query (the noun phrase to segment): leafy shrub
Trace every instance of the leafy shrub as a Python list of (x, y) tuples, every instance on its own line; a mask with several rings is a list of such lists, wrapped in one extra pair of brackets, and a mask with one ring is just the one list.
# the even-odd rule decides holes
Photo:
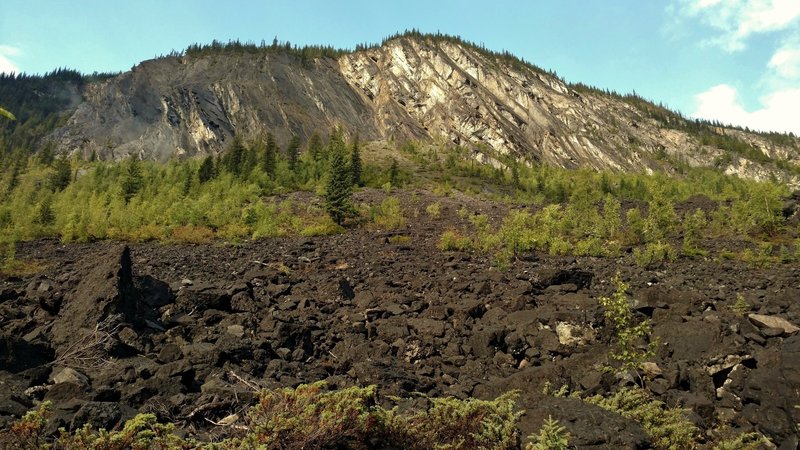
[(306, 226), (300, 230), (300, 235), (308, 237), (340, 234), (344, 232), (344, 228), (334, 222), (333, 220), (326, 216), (315, 223)]
[(172, 230), (171, 238), (174, 242), (196, 244), (209, 244), (214, 238), (214, 232), (209, 227), (188, 225), (176, 227)]
[(579, 241), (575, 244), (574, 253), (579, 256), (595, 256), (597, 257), (606, 255), (606, 250), (604, 241), (596, 237), (591, 237)]
[(728, 308), (739, 316), (743, 316), (751, 310), (751, 306), (744, 297), (741, 293), (737, 293), (735, 302)]
[(454, 229), (450, 229), (443, 232), (438, 245), (438, 249), (445, 251), (464, 251), (472, 249), (473, 243), (469, 237)]
[(586, 398), (585, 401), (617, 413), (641, 424), (650, 437), (655, 448), (673, 450), (695, 448), (699, 430), (686, 416), (687, 410), (676, 408), (669, 408), (662, 402), (653, 398), (651, 394), (642, 388), (635, 387), (621, 390), (607, 397), (599, 395)]
[(690, 256), (697, 255), (704, 255), (708, 253), (700, 248), (703, 232), (708, 223), (704, 212), (700, 209), (696, 209), (692, 214), (685, 214), (683, 222), (683, 244), (682, 249), (683, 253)]
[(518, 432), (516, 428), (516, 422), (520, 414), (513, 411), (518, 392), (509, 392), (492, 401), (473, 399), (461, 400), (453, 398), (430, 398), (430, 409), (409, 414), (400, 413), (397, 408), (381, 412), (381, 420), (386, 428), (387, 442), (391, 442), (399, 448), (414, 450), (440, 449), (445, 450), (470, 449), (505, 450), (518, 448)]
[(653, 264), (668, 261), (672, 261), (677, 257), (676, 252), (672, 246), (668, 243), (660, 242), (652, 242), (646, 244), (644, 248), (635, 248), (633, 254), (637, 265), (641, 267), (647, 267)]
[(533, 435), (529, 436), (530, 442), (526, 445), (525, 450), (565, 450), (569, 448), (569, 441), (570, 435), (563, 426), (560, 425), (558, 421), (553, 419), (552, 416), (548, 416), (543, 425), (540, 429), (537, 435)]
[(389, 243), (397, 245), (406, 245), (411, 243), (412, 242), (412, 238), (410, 236), (406, 235), (394, 235), (396, 236), (392, 236), (388, 239)]
[(435, 219), (439, 219), (440, 217), (441, 209), (441, 205), (439, 202), (435, 202), (430, 204), (426, 207), (426, 211), (431, 217)]
[(744, 250), (739, 258), (753, 268), (766, 268), (771, 266), (774, 261), (772, 256), (773, 248), (772, 244), (768, 242), (760, 243), (756, 250), (749, 248)]
[(644, 221), (638, 208), (633, 208), (626, 211), (626, 219), (627, 227), (624, 239), (625, 242), (630, 245), (641, 244), (644, 240)]
[(245, 437), (227, 444), (234, 448), (292, 449), (317, 448), (365, 448), (368, 437), (378, 425), (373, 415), (372, 405), (375, 394), (375, 387), (359, 388), (355, 387), (325, 392), (325, 382), (319, 382), (308, 385), (300, 385), (296, 389), (286, 388), (262, 391), (257, 404), (249, 411), (247, 418), (250, 430)]
[(659, 241), (668, 238), (674, 230), (676, 219), (674, 208), (672, 203), (662, 192), (657, 192), (648, 204), (648, 213), (644, 223), (644, 236), (648, 242)]
[(140, 414), (127, 421), (121, 430), (109, 432), (105, 430), (93, 431), (87, 425), (70, 433), (63, 430), (52, 444), (43, 434), (52, 408), (49, 402), (45, 402), (37, 409), (29, 412), (21, 419), (11, 425), (7, 431), (0, 432), (0, 447), (5, 449), (46, 450), (54, 449), (67, 450), (99, 449), (112, 450), (145, 450), (150, 449), (175, 450), (197, 448), (201, 444), (188, 440), (184, 440), (174, 434), (175, 428), (173, 424), (159, 424), (153, 414)]
[[(629, 302), (627, 292), (629, 285), (623, 281), (618, 272), (612, 281), (616, 291), (609, 297), (600, 297), (599, 302), (604, 309), (606, 324), (612, 328), (616, 342), (615, 349), (611, 351), (610, 355), (612, 359), (620, 363), (625, 370), (638, 370), (642, 363), (653, 357), (658, 346), (658, 340), (651, 337), (652, 332), (650, 321), (646, 320), (636, 323), (634, 313)], [(639, 346), (644, 344), (644, 350)]]
[(390, 230), (404, 227), (406, 222), (403, 213), (402, 208), (398, 199), (394, 197), (385, 198), (378, 207), (371, 210), (371, 219), (376, 226), (382, 229), (386, 229)]
[(517, 448), (518, 438), (516, 423), (520, 413), (514, 413), (517, 392), (510, 392), (490, 401), (472, 399), (432, 398), (424, 410), (384, 409), (374, 404), (375, 386), (363, 388), (353, 387), (327, 391), (325, 382), (262, 391), (257, 402), (246, 414), (246, 427), (240, 427), (238, 435), (216, 443), (202, 443), (179, 437), (173, 424), (159, 424), (153, 414), (141, 414), (128, 421), (119, 431), (92, 430), (87, 426), (71, 432), (62, 431), (53, 443), (44, 435), (50, 410), (50, 403), (45, 403), (0, 433), (0, 447), (23, 450), (81, 450), (85, 449), (130, 450), (160, 449), (165, 450), (205, 448), (210, 449), (256, 448), (269, 450), (312, 449), (360, 449), (373, 448), (375, 443), (390, 443), (398, 448), (414, 450), (441, 449), (485, 449), (504, 450)]

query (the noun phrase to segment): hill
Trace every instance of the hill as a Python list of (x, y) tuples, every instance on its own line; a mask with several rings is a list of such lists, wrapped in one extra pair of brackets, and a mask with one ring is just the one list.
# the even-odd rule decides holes
[(102, 158), (120, 159), (130, 154), (159, 161), (221, 153), (236, 134), (249, 139), (269, 132), (285, 142), (294, 134), (306, 140), (314, 132), (325, 132), (338, 124), (351, 136), (358, 134), (363, 140), (404, 142), (414, 140), (451, 143), (471, 150), (473, 158), (499, 166), (503, 155), (529, 163), (544, 163), (566, 168), (585, 167), (597, 169), (676, 172), (687, 166), (715, 167), (727, 173), (755, 179), (776, 178), (797, 186), (800, 140), (790, 135), (759, 133), (689, 119), (641, 98), (569, 83), (510, 54), (490, 51), (454, 37), (410, 32), (387, 39), (382, 44), (345, 51), (322, 47), (295, 48), (281, 44), (255, 46), (234, 43), (190, 47), (187, 51), (143, 62), (125, 73), (81, 85), (81, 101), (61, 109), (70, 111), (38, 143), (88, 158), (93, 152)]

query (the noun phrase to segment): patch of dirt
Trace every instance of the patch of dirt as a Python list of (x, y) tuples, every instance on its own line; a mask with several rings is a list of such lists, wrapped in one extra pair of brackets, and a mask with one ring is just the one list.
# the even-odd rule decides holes
[[(459, 196), (441, 198), (424, 191), (396, 193), (404, 207), (407, 227), (399, 230), (355, 229), (343, 235), (312, 238), (295, 237), (247, 242), (238, 246), (93, 243), (64, 245), (52, 239), (21, 244), (18, 256), (47, 263), (41, 274), (3, 279), (0, 288), (0, 424), (3, 428), (42, 399), (53, 401), (55, 412), (51, 427), (73, 429), (85, 423), (111, 428), (139, 412), (151, 412), (201, 438), (219, 437), (231, 429), (210, 424), (245, 409), (256, 396), (254, 387), (273, 388), (325, 380), (333, 387), (378, 384), (381, 397), (419, 392), (433, 396), (493, 398), (511, 389), (521, 390), (520, 406), (528, 411), (521, 420), (523, 436), (537, 431), (549, 414), (566, 426), (578, 448), (646, 448), (646, 437), (638, 424), (575, 399), (555, 399), (542, 393), (545, 384), (595, 394), (636, 382), (634, 378), (619, 379), (601, 370), (612, 347), (597, 298), (612, 294), (611, 279), (618, 270), (629, 283), (638, 316), (651, 319), (661, 344), (644, 386), (669, 405), (691, 408), (693, 420), (705, 431), (726, 424), (742, 430), (758, 429), (783, 448), (796, 447), (800, 396), (800, 336), (779, 328), (759, 326), (730, 309), (740, 293), (755, 312), (800, 324), (798, 267), (753, 270), (739, 262), (684, 258), (651, 271), (636, 267), (630, 255), (615, 259), (522, 255), (504, 272), (493, 267), (489, 255), (440, 251), (435, 247), (443, 229), (467, 224), (460, 209), (487, 214), (496, 222), (508, 211), (505, 206)], [(379, 191), (359, 192), (359, 201), (376, 204), (386, 195)], [(425, 207), (439, 201), (440, 218), (431, 218)], [(398, 233), (411, 240), (389, 240)]]

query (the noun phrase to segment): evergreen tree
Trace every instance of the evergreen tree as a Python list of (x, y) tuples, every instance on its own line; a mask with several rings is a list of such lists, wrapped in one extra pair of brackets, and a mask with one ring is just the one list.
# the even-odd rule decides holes
[(300, 148), (300, 139), (297, 135), (293, 135), (289, 142), (287, 146), (287, 156), (289, 168), (292, 172), (296, 171)]
[(362, 163), (360, 155), (359, 142), (359, 137), (360, 136), (356, 135), (352, 146), (350, 166), (351, 177), (353, 185), (358, 187), (363, 186), (362, 175)]
[(352, 189), (350, 172), (346, 163), (345, 150), (345, 145), (340, 131), (335, 129), (330, 138), (329, 147), (330, 162), (327, 186), (325, 196), (325, 205), (328, 213), (335, 223), (341, 225), (347, 215), (349, 215), (352, 211), (351, 199)]
[(262, 165), (264, 170), (270, 177), (274, 177), (276, 171), (277, 161), (277, 145), (274, 138), (272, 134), (268, 132), (266, 139), (266, 143), (263, 155)]
[(128, 203), (133, 196), (141, 189), (143, 181), (141, 165), (139, 158), (135, 155), (131, 155), (126, 163), (125, 172), (122, 181), (122, 194), (126, 204)]
[(310, 155), (314, 161), (318, 161), (322, 159), (323, 153), (323, 144), (321, 139), (318, 133), (314, 132), (309, 139), (307, 150)]
[(52, 225), (55, 221), (55, 215), (52, 209), (52, 200), (49, 194), (40, 202), (34, 221), (39, 224), (44, 225)]
[(55, 171), (51, 174), (50, 181), (51, 186), (54, 191), (59, 191), (65, 189), (69, 184), (71, 180), (71, 166), (69, 161), (64, 155), (54, 161), (53, 167)]
[(204, 158), (198, 169), (198, 178), (200, 183), (204, 183), (213, 179), (215, 175), (214, 166), (214, 157), (210, 155)]
[(223, 158), (223, 165), (228, 171), (238, 177), (242, 175), (243, 164), (246, 150), (239, 137), (235, 136), (224, 157)]
[(257, 139), (248, 146), (245, 146), (242, 160), (241, 173), (243, 177), (247, 177), (258, 164), (262, 156), (265, 145), (262, 139)]
[(39, 162), (44, 165), (48, 165), (52, 164), (54, 160), (53, 149), (51, 144), (46, 144), (39, 154)]

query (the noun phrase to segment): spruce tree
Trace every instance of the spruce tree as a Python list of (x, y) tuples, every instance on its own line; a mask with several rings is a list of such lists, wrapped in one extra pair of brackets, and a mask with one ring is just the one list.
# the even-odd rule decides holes
[(200, 183), (204, 183), (214, 178), (214, 157), (209, 154), (202, 162), (198, 169), (198, 178)]
[(345, 146), (340, 130), (334, 130), (331, 136), (329, 144), (329, 149), (330, 161), (328, 179), (325, 196), (325, 205), (328, 213), (335, 223), (341, 225), (346, 217), (352, 212), (351, 197), (352, 192), (351, 177), (350, 172), (346, 163)]
[(295, 172), (297, 167), (297, 163), (299, 158), (300, 144), (300, 139), (297, 135), (293, 135), (289, 142), (287, 146), (287, 157), (290, 171)]
[(318, 133), (314, 132), (309, 139), (307, 151), (311, 156), (314, 161), (318, 161), (322, 158), (323, 152), (323, 144), (321, 139)]
[(359, 142), (359, 138), (356, 134), (352, 147), (350, 166), (351, 177), (353, 186), (357, 186), (358, 187), (363, 186), (362, 175), (362, 163), (360, 155)]
[(277, 145), (273, 136), (271, 133), (267, 133), (266, 142), (262, 161), (263, 169), (270, 177), (274, 177), (276, 171), (277, 161)]
[(223, 164), (226, 169), (237, 177), (241, 175), (246, 151), (239, 137), (235, 136), (223, 159)]
[(131, 155), (128, 160), (125, 169), (125, 173), (122, 180), (122, 194), (126, 204), (128, 203), (133, 196), (141, 189), (143, 181), (139, 158), (135, 155)]
[(71, 167), (70, 162), (64, 155), (54, 161), (53, 167), (54, 171), (51, 175), (50, 180), (50, 184), (54, 191), (59, 191), (65, 189), (69, 184), (71, 180)]

